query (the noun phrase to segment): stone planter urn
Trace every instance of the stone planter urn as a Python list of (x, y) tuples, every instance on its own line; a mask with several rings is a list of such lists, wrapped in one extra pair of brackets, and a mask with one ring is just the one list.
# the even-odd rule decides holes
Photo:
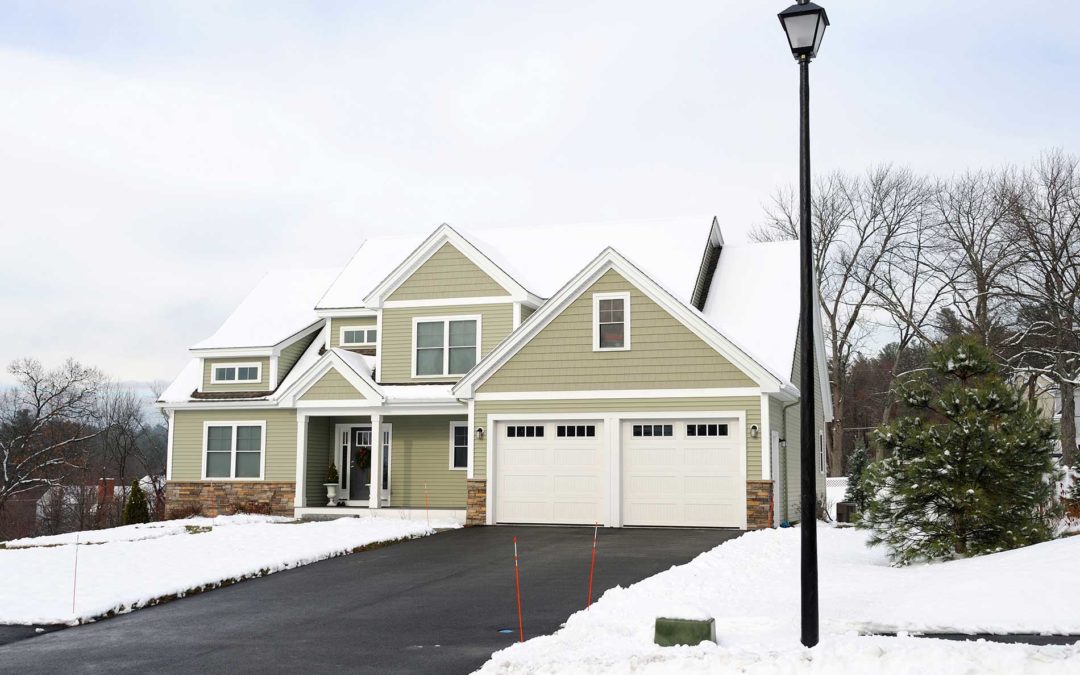
[(337, 501), (338, 485), (335, 481), (334, 483), (324, 483), (325, 488), (326, 486), (328, 502), (327, 506), (337, 506)]

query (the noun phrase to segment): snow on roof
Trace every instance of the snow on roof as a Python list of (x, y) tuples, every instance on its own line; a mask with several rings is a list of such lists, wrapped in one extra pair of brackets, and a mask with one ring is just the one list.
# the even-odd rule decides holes
[[(656, 281), (675, 292), (680, 299), (688, 301), (692, 293), (698, 267), (710, 231), (712, 216), (701, 217), (566, 225), (523, 228), (515, 227), (479, 230), (453, 227), (493, 262), (533, 294), (547, 299), (607, 247), (615, 248), (638, 265)], [(318, 304), (318, 309), (364, 307), (364, 297), (399, 265), (426, 237), (387, 237), (371, 239), (363, 244)]]
[(255, 287), (213, 335), (191, 347), (197, 349), (271, 347), (319, 321), (313, 312), (313, 305), (337, 274), (337, 269), (293, 269), (272, 271), (265, 275)]
[(192, 392), (200, 386), (202, 379), (202, 370), (199, 358), (191, 358), (174, 380), (162, 393), (158, 399), (159, 402), (167, 403), (184, 402), (190, 400)]
[(304, 376), (321, 356), (321, 348), (326, 344), (326, 334), (328, 330), (328, 326), (324, 325), (319, 331), (315, 338), (282, 381), (276, 391), (278, 393), (285, 391), (298, 379)]
[(331, 351), (338, 356), (351, 368), (359, 375), (369, 380), (372, 380), (372, 373), (376, 362), (375, 357), (356, 353), (345, 349), (337, 348), (331, 348)]
[(726, 245), (722, 248), (703, 313), (707, 321), (784, 381), (790, 381), (799, 320), (799, 266), (797, 241)]
[(314, 306), (318, 309), (326, 309), (364, 307), (363, 298), (409, 256), (428, 237), (428, 234), (413, 236), (393, 236), (372, 238), (364, 241), (347, 264), (334, 279), (320, 290), (325, 291)]

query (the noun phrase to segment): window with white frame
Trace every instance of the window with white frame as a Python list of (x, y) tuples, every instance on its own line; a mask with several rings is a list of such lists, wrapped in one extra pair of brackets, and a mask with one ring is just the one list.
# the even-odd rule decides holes
[(261, 363), (253, 362), (249, 363), (212, 364), (211, 384), (224, 384), (257, 383), (261, 381)]
[(262, 479), (265, 430), (265, 422), (216, 422), (206, 424), (204, 442), (205, 453), (204, 468), (204, 478), (237, 479), (241, 478)]
[(479, 359), (480, 331), (480, 318), (475, 316), (465, 317), (414, 318), (414, 347), (413, 370), (414, 376), (422, 377), (460, 375), (470, 371)]
[(450, 424), (450, 469), (467, 469), (468, 465), (469, 435), (469, 428), (467, 423), (463, 422), (456, 422)]
[(818, 472), (825, 473), (825, 461), (826, 461), (824, 449), (823, 431), (819, 431), (817, 437), (818, 465)]
[(614, 351), (630, 349), (630, 295), (627, 291), (620, 293), (598, 293), (593, 295), (593, 351)]
[(377, 329), (373, 327), (344, 326), (340, 330), (340, 344), (345, 347), (352, 346), (374, 346), (377, 341)]

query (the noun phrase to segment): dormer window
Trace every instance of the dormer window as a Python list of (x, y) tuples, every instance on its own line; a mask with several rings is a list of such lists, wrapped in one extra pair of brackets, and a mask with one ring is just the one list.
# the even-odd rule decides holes
[(212, 368), (211, 384), (232, 384), (257, 383), (261, 381), (261, 364), (257, 362), (252, 363), (214, 364)]
[(340, 343), (342, 347), (372, 347), (376, 345), (377, 337), (377, 329), (373, 328), (363, 327), (346, 326), (341, 328), (340, 337)]
[(628, 292), (619, 293), (598, 293), (593, 295), (593, 351), (621, 351), (630, 349), (630, 296)]

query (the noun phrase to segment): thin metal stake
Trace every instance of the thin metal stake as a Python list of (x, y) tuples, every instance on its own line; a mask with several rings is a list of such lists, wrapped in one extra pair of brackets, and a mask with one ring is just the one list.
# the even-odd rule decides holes
[(519, 641), (524, 643), (523, 630), (523, 626), (522, 611), (520, 591), (520, 580), (518, 560), (519, 560), (518, 554), (517, 539), (515, 535), (514, 540), (514, 555), (515, 581), (519, 626)]
[(591, 563), (590, 568), (587, 603), (587, 608), (591, 606), (594, 573), (597, 551), (598, 522), (595, 522), (594, 531), (594, 537), (592, 545)]

